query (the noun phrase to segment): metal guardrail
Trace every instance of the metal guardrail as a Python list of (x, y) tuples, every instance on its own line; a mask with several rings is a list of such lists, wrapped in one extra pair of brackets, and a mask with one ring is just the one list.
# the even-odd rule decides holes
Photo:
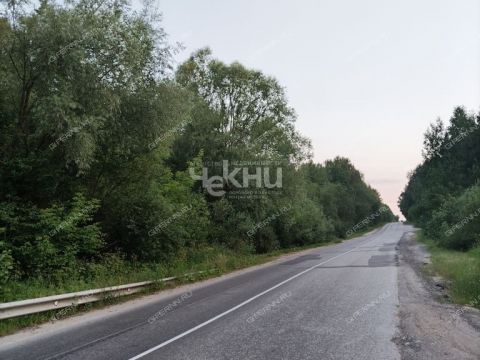
[(178, 277), (169, 277), (153, 281), (147, 281), (96, 289), (50, 296), (39, 298), (3, 303), (0, 304), (0, 319), (5, 319), (42, 312), (50, 310), (60, 309), (103, 300), (107, 298), (123, 296), (137, 293), (145, 289), (150, 285), (157, 282), (168, 282), (179, 278), (214, 271), (212, 270), (194, 272), (185, 274)]

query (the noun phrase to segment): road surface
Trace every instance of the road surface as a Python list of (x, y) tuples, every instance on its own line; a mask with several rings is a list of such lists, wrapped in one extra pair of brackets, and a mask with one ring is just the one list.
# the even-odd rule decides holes
[(0, 359), (126, 359), (205, 360), (222, 359), (289, 359), (358, 359), (379, 360), (400, 359), (399, 349), (393, 341), (398, 327), (398, 257), (396, 245), (405, 233), (412, 231), (412, 227), (398, 223), (391, 223), (370, 234), (335, 245), (315, 249), (305, 254), (228, 276), (191, 285), (118, 305), (119, 310), (103, 309), (48, 325), (46, 330), (31, 331), (0, 339)]

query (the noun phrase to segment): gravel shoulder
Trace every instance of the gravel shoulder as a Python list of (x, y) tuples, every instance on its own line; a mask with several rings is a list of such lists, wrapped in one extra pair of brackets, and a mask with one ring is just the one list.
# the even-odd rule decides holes
[(473, 308), (451, 304), (445, 289), (446, 285), (441, 278), (426, 276), (423, 270), (424, 266), (430, 263), (430, 258), (424, 246), (415, 240), (415, 233), (411, 232), (404, 235), (398, 245), (400, 257), (400, 263), (398, 275), (399, 295), (399, 329), (394, 340), (400, 350), (403, 360), (424, 360), (428, 359), (443, 360), (480, 360), (480, 311)]

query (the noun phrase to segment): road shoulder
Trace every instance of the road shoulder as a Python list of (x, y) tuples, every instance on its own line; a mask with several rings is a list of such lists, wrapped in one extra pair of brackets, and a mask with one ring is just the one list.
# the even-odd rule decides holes
[(439, 279), (426, 276), (422, 268), (430, 262), (428, 253), (423, 245), (417, 243), (414, 233), (406, 233), (399, 242), (400, 264), (398, 275), (399, 291), (399, 330), (394, 340), (398, 345), (402, 355), (402, 359), (409, 360), (425, 359), (446, 360), (471, 360), (480, 359), (480, 311), (448, 303), (448, 296)]

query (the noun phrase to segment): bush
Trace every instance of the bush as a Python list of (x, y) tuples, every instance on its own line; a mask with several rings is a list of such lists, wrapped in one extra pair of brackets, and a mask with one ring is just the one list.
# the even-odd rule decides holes
[(13, 257), (11, 256), (11, 252), (8, 250), (1, 250), (2, 246), (3, 248), (3, 243), (0, 242), (0, 297), (4, 297), (4, 287), (8, 280), (10, 279), (13, 268)]
[(15, 272), (19, 276), (23, 278), (35, 276), (55, 277), (62, 273), (66, 275), (76, 269), (77, 259), (92, 259), (103, 245), (102, 235), (99, 225), (93, 222), (93, 216), (100, 205), (97, 200), (87, 200), (81, 194), (77, 194), (72, 200), (65, 205), (56, 203), (45, 209), (39, 209), (35, 206), (30, 204), (21, 205), (13, 202), (0, 204), (3, 210), (0, 214), (0, 226), (4, 228), (4, 249), (2, 253), (6, 260), (11, 256)]
[(447, 248), (462, 250), (467, 250), (472, 248), (480, 241), (480, 185), (475, 185), (466, 190), (463, 194), (458, 197), (449, 197), (443, 204), (440, 209), (434, 212), (431, 220), (427, 223), (426, 230), (427, 235), (435, 240), (438, 244)]
[(250, 215), (242, 211), (237, 211), (227, 199), (222, 199), (212, 203), (211, 208), (212, 220), (214, 228), (212, 236), (214, 242), (225, 246), (236, 251), (244, 251), (253, 246), (253, 240), (248, 237), (247, 232), (251, 230), (254, 225), (254, 221), (251, 219)]

